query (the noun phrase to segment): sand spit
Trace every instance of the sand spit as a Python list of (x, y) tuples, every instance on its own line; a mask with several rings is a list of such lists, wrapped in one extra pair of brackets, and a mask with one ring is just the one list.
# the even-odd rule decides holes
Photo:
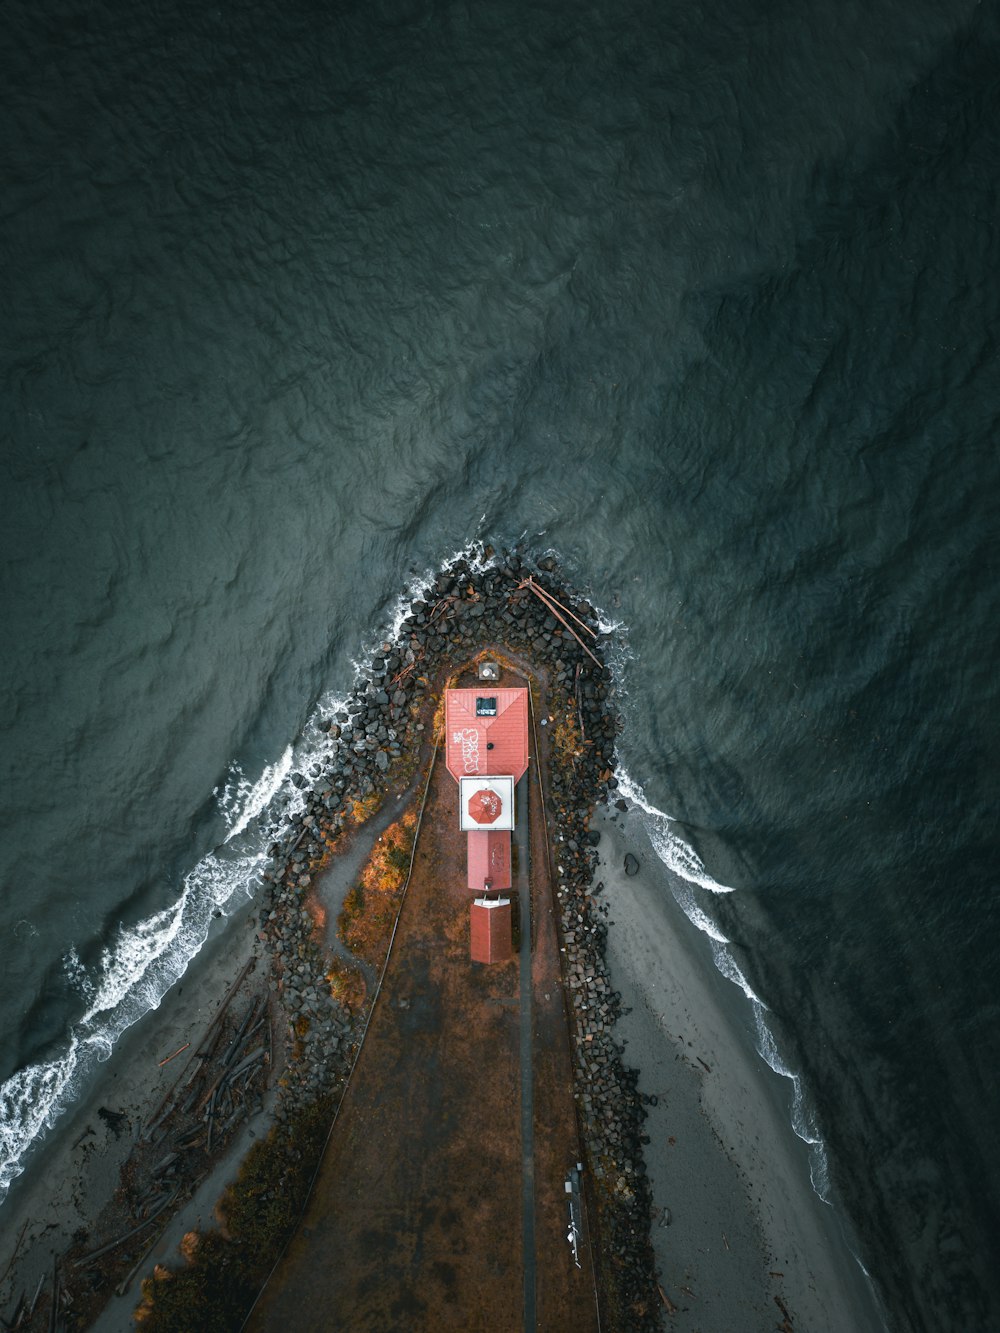
[[(885, 1327), (871, 1286), (849, 1249), (834, 1208), (820, 1200), (811, 1187), (806, 1146), (792, 1133), (787, 1082), (771, 1072), (754, 1048), (748, 1007), (742, 993), (714, 968), (707, 938), (692, 925), (669, 891), (665, 869), (651, 847), (638, 808), (624, 813), (612, 806), (598, 812), (593, 825), (602, 833), (598, 871), (609, 928), (606, 949), (609, 973), (626, 1009), (616, 1026), (615, 1039), (625, 1045), (625, 1059), (640, 1070), (639, 1089), (648, 1106), (644, 1151), (653, 1197), (653, 1241), (662, 1287), (675, 1308), (668, 1326), (697, 1333), (771, 1333), (775, 1328), (822, 1333), (876, 1333)], [(635, 858), (631, 875), (624, 870), (627, 855)]]
[[(333, 960), (317, 917), (318, 880), (363, 817), (407, 792), (430, 759), (436, 697), (445, 678), (486, 650), (547, 681), (547, 703), (532, 747), (551, 783), (545, 794), (564, 1009), (569, 1019), (575, 1098), (603, 1328), (633, 1331), (663, 1327), (698, 1329), (868, 1330), (862, 1279), (839, 1262), (837, 1246), (792, 1152), (794, 1141), (780, 1107), (750, 1096), (759, 1081), (738, 1015), (715, 994), (725, 983), (692, 943), (679, 947), (685, 920), (654, 875), (624, 876), (624, 855), (650, 860), (644, 833), (623, 820), (590, 824), (595, 802), (616, 800), (614, 690), (594, 609), (564, 587), (551, 558), (529, 569), (515, 554), (488, 551), (445, 568), (402, 612), (397, 634), (379, 647), (346, 707), (328, 723), (329, 750), (305, 772), (290, 775), (301, 796), (273, 848), (254, 909), (220, 927), (161, 1005), (118, 1044), (99, 1087), (50, 1136), (6, 1201), (0, 1254), (0, 1312), (11, 1327), (125, 1332), (154, 1262), (165, 1266), (151, 1287), (163, 1310), (185, 1281), (210, 1305), (148, 1323), (153, 1328), (197, 1329), (210, 1312), (238, 1329), (281, 1245), (278, 1233), (255, 1234), (256, 1213), (299, 1217), (327, 1125), (355, 1061), (368, 1011), (330, 981)], [(242, 1204), (243, 1230), (229, 1240), (210, 1231), (216, 1199), (265, 1140), (268, 1177)], [(197, 1067), (214, 1031), (212, 1059), (244, 1065), (247, 1086), (230, 1087), (210, 1145), (213, 1076)], [(189, 1269), (176, 1247), (191, 1230), (204, 1238), (185, 1247), (202, 1257)], [(686, 1106), (683, 1134), (671, 1126)]]

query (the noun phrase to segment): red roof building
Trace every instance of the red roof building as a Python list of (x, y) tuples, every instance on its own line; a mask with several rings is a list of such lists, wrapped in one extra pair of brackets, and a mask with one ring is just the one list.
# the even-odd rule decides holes
[(478, 894), (485, 890), (502, 891), (511, 889), (511, 845), (509, 832), (482, 831), (478, 833), (474, 832), (467, 835), (468, 849), (468, 888)]
[(512, 888), (511, 832), (515, 822), (515, 788), (528, 766), (528, 692), (526, 688), (502, 688), (484, 679), (477, 688), (447, 690), (445, 696), (446, 765), (459, 786), (459, 822), (467, 833), (469, 889), (479, 895), (470, 906), (470, 955), (473, 962), (492, 963), (505, 961), (513, 957), (511, 899), (495, 896)]
[(502, 688), (484, 682), (477, 688), (447, 690), (445, 701), (446, 764), (455, 781), (469, 776), (508, 775), (516, 783), (526, 771), (528, 760), (528, 692), (526, 688)]
[(494, 899), (480, 898), (473, 902), (470, 909), (470, 956), (472, 961), (489, 964), (507, 961), (513, 956), (511, 904), (509, 899)]

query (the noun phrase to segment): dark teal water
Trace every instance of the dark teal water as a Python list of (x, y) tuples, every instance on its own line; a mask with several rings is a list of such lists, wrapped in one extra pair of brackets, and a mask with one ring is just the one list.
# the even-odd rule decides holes
[(676, 824), (658, 826), (668, 863), (691, 848), (687, 906), (732, 941), (719, 956), (768, 1007), (765, 1053), (795, 1076), (796, 1127), (812, 1138), (816, 1186), (850, 1217), (894, 1330), (1000, 1329), (1000, 1291), (990, 1258), (1000, 1219), (997, 837), (997, 560), (1000, 96), (997, 4), (862, 3), (405, 4), (242, 6), (44, 2), (8, 5), (0, 61), (0, 206), (3, 555), (0, 1119), (4, 1183), (57, 1105), (73, 1097), (114, 1038), (181, 972), (215, 908), (244, 902), (271, 819), (292, 796), (286, 773), (318, 744), (315, 723), (350, 687), (364, 647), (391, 622), (399, 589), (475, 539), (553, 550), (624, 630), (626, 772)]

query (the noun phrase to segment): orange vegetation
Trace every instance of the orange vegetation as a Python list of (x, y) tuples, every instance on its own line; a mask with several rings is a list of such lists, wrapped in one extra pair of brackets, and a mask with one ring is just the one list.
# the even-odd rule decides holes
[(405, 814), (382, 834), (362, 872), (358, 883), (347, 896), (339, 921), (340, 935), (352, 953), (379, 969), (384, 959), (398, 908), (399, 898), (407, 878), (416, 822), (414, 811)]

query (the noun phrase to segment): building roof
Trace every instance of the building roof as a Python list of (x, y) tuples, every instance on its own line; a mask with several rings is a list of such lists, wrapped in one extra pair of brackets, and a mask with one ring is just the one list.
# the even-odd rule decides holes
[(515, 784), (511, 776), (492, 777), (462, 777), (459, 782), (459, 826), (466, 831), (476, 831), (480, 829), (511, 830), (515, 827)]
[(512, 886), (511, 871), (511, 840), (509, 832), (491, 831), (467, 833), (468, 848), (467, 855), (469, 889), (481, 894), (486, 887), (493, 891), (509, 890)]
[(526, 770), (528, 761), (528, 692), (526, 688), (503, 688), (485, 682), (476, 688), (447, 690), (445, 697), (446, 765), (455, 780), (472, 775), (511, 775), (516, 783)]
[(470, 906), (470, 956), (472, 961), (486, 964), (506, 961), (513, 956), (511, 907), (510, 900), (505, 898), (495, 899), (480, 898), (475, 900)]

